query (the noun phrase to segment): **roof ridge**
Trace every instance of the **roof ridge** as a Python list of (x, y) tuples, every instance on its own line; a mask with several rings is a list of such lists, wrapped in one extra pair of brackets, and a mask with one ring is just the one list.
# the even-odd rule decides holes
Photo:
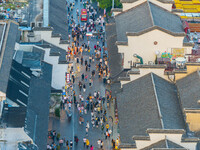
[(153, 75), (155, 74), (151, 72), (151, 76), (153, 87), (154, 92), (155, 96), (158, 109), (158, 111), (161, 123), (162, 129), (164, 129), (164, 125), (163, 121), (160, 107), (158, 98), (156, 89)]
[(149, 10), (152, 23), (152, 26), (156, 25), (154, 24), (154, 20), (152, 14), (151, 8), (149, 2), (150, 4), (149, 0), (147, 0), (147, 3)]
[(166, 147), (169, 148), (167, 137), (165, 134), (165, 137)]
[(140, 4), (133, 7), (131, 7), (131, 8), (121, 12), (121, 13), (116, 14), (115, 17), (117, 16), (121, 16), (120, 15), (132, 10), (133, 9), (134, 9), (140, 6), (145, 4), (146, 3), (148, 2), (146, 1), (144, 1), (144, 2)]

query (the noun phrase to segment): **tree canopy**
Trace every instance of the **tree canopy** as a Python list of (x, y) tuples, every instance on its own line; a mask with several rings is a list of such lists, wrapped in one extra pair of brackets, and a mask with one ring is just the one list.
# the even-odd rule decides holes
[[(99, 3), (100, 8), (105, 9), (105, 7), (108, 12), (112, 9), (112, 0), (97, 0)], [(121, 5), (120, 0), (114, 0), (114, 8), (122, 8), (122, 3)]]

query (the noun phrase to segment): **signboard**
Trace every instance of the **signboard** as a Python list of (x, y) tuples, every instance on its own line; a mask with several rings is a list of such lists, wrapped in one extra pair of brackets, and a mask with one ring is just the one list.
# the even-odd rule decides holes
[(173, 56), (169, 53), (165, 52), (161, 54), (161, 58), (171, 58)]
[(70, 74), (68, 73), (66, 73), (66, 82), (69, 83), (70, 81)]
[(180, 57), (184, 57), (185, 55), (185, 50), (186, 52), (185, 48), (172, 48), (172, 56), (173, 58)]

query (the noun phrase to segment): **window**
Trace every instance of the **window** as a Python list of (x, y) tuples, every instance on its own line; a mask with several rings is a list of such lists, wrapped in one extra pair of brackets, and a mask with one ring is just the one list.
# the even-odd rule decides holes
[(87, 15), (82, 15), (82, 18), (85, 19), (87, 18)]

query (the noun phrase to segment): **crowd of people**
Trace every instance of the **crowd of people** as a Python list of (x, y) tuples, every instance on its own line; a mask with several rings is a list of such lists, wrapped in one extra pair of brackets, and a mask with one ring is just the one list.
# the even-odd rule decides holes
[[(69, 33), (69, 39), (71, 43), (68, 48), (67, 53), (66, 59), (73, 62), (73, 65), (69, 65), (68, 71), (71, 77), (70, 82), (66, 82), (66, 85), (62, 97), (61, 105), (61, 109), (65, 110), (68, 115), (69, 120), (72, 112), (72, 106), (79, 115), (78, 118), (73, 118), (78, 121), (81, 126), (85, 126), (85, 135), (83, 139), (83, 146), (87, 149), (93, 150), (94, 148), (93, 144), (89, 142), (88, 136), (90, 132), (95, 128), (101, 131), (105, 138), (97, 140), (98, 149), (104, 149), (104, 140), (110, 139), (113, 131), (109, 127), (108, 120), (107, 109), (111, 100), (112, 100), (111, 93), (106, 91), (98, 91), (90, 92), (93, 86), (94, 79), (96, 79), (105, 84), (109, 83), (109, 71), (107, 59), (107, 54), (105, 45), (104, 28), (105, 24), (104, 19), (100, 14), (98, 17), (98, 9), (94, 8), (88, 1), (84, 1), (80, 0), (81, 4), (87, 9), (88, 17), (88, 22), (80, 23), (80, 12), (78, 8), (76, 10), (76, 18), (73, 14), (73, 11), (75, 11), (75, 2), (66, 2), (67, 7), (68, 11), (68, 17)], [(73, 141), (77, 144), (79, 143), (78, 135), (74, 135), (74, 139), (67, 140), (64, 138), (60, 138), (61, 135), (54, 130), (49, 133), (49, 138), (52, 138), (53, 141), (51, 145), (47, 145), (47, 149), (57, 149), (57, 146), (61, 147), (65, 146), (68, 150), (73, 147)], [(85, 122), (84, 115), (91, 114), (91, 119), (86, 121)], [(113, 148), (115, 148), (114, 143), (112, 139)], [(96, 42), (91, 43), (92, 40), (95, 40)], [(87, 34), (91, 32), (93, 34)], [(77, 85), (78, 91), (76, 88)]]

